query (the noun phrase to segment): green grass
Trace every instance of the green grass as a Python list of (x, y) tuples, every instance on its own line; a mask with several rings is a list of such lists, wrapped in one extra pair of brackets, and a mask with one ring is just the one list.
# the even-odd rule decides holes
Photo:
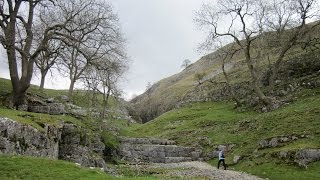
[[(234, 104), (229, 102), (225, 102), (217, 103), (208, 102), (206, 103), (197, 103), (178, 109), (173, 110), (162, 115), (154, 120), (142, 125), (138, 125), (132, 126), (124, 130), (123, 134), (127, 136), (156, 136), (173, 139), (177, 141), (181, 144), (190, 145), (194, 145), (198, 140), (193, 138), (189, 138), (190, 135), (197, 137), (205, 136), (211, 139), (215, 138), (215, 135), (220, 132), (231, 124), (236, 124), (239, 120), (247, 118), (252, 117), (258, 113), (254, 112), (247, 112), (239, 113), (233, 110)], [(218, 137), (219, 141), (215, 143), (221, 143), (231, 139), (225, 133)], [(232, 139), (239, 138), (235, 134)]]
[(117, 179), (99, 170), (92, 170), (85, 168), (76, 166), (74, 163), (64, 162), (66, 161), (44, 159), (44, 158), (25, 157), (19, 156), (6, 156), (0, 155), (0, 179)]
[[(78, 89), (74, 90), (73, 95), (71, 99), (72, 103), (81, 107), (93, 107), (93, 104), (91, 103), (92, 93), (85, 90), (76, 90)], [(66, 96), (68, 95), (68, 90), (63, 90), (49, 89), (39, 90), (39, 86), (35, 85), (31, 85), (27, 92), (32, 94), (36, 94), (42, 97), (47, 98), (51, 98), (61, 96), (63, 95)], [(1, 97), (5, 98), (12, 90), (12, 86), (10, 80), (2, 78), (0, 78), (0, 101), (5, 101)], [(103, 99), (101, 94), (97, 94), (97, 100), (93, 102), (95, 102), (98, 108), (101, 108), (102, 100)], [(117, 105), (115, 98), (111, 96), (109, 99), (108, 105), (109, 107), (113, 107)]]
[(313, 180), (320, 179), (320, 170), (319, 172), (320, 163), (319, 161), (310, 164), (307, 169), (297, 167), (288, 165), (280, 162), (281, 161), (270, 161), (267, 159), (260, 159), (260, 161), (265, 162), (263, 163), (258, 163), (253, 161), (245, 162), (241, 162), (236, 169), (245, 171), (251, 173), (249, 174), (257, 175), (264, 178), (268, 178), (274, 180), (295, 180), (293, 179), (302, 180)]
[[(37, 94), (44, 97), (54, 97), (60, 95), (67, 95), (67, 90), (61, 90), (49, 89), (45, 89), (42, 91), (39, 90), (39, 86), (35, 85), (31, 85), (27, 92)], [(0, 78), (0, 95), (5, 95), (11, 93), (12, 89), (12, 85), (9, 79)]]
[[(194, 76), (198, 73), (204, 73), (208, 75), (205, 79), (209, 77), (214, 72), (221, 71), (222, 56), (216, 51), (203, 57), (188, 68), (181, 72), (161, 80), (154, 84), (152, 91), (138, 96), (133, 100), (136, 116), (140, 116), (144, 121), (149, 120), (155, 116), (154, 114), (159, 115), (174, 108), (177, 103), (198, 99), (203, 100), (207, 98), (212, 98), (213, 94), (216, 94), (216, 91), (223, 89), (225, 84), (219, 82), (226, 82), (222, 72), (211, 79), (212, 81), (207, 81), (198, 86)], [(259, 77), (264, 77), (271, 64), (275, 63), (278, 58), (281, 47), (281, 43), (277, 43), (270, 46), (269, 42), (263, 42), (262, 52), (259, 52), (261, 47), (260, 40), (252, 44), (251, 55), (255, 61), (254, 66)], [(252, 79), (247, 65), (245, 61), (245, 57), (242, 50), (233, 55), (231, 59), (227, 58), (225, 63), (229, 63), (234, 64), (232, 68), (227, 70), (231, 85), (237, 86), (241, 84), (241, 91), (245, 92), (247, 82), (251, 82)], [(299, 61), (308, 61), (318, 59), (319, 50), (313, 51), (309, 51), (303, 50), (300, 44), (298, 44), (290, 49), (286, 54), (283, 60), (283, 65), (287, 66), (292, 63), (284, 63), (290, 60)], [(232, 43), (221, 48), (225, 51), (229, 51), (236, 44)], [(290, 77), (290, 82), (283, 80), (287, 83), (291, 83), (291, 80), (298, 82), (302, 79)], [(311, 36), (317, 37), (319, 36), (318, 29), (311, 33)], [(269, 37), (273, 37), (275, 33), (266, 33), (267, 36), (262, 39), (266, 40)], [(269, 96), (269, 91), (266, 87), (261, 89)], [(238, 97), (242, 100), (246, 100), (246, 97)], [(153, 113), (155, 108), (157, 108), (157, 113)], [(289, 70), (284, 68), (285, 72), (289, 72)], [(247, 93), (250, 93), (251, 88), (249, 88)], [(238, 96), (242, 96), (241, 92)], [(217, 84), (211, 82), (218, 82)], [(230, 97), (224, 97), (225, 99)], [(291, 32), (289, 29), (288, 33)]]
[[(117, 167), (118, 177), (112, 176), (107, 174), (103, 172), (99, 169), (91, 169), (77, 166), (73, 163), (68, 162), (59, 160), (53, 160), (42, 158), (31, 157), (21, 156), (16, 156), (0, 155), (0, 179), (53, 179), (65, 180), (78, 179), (95, 179), (99, 180), (110, 179), (125, 179), (144, 180), (148, 180), (159, 179), (155, 176), (152, 176), (151, 171), (138, 170), (134, 168), (126, 166), (121, 166), (107, 165), (113, 169)], [(162, 170), (154, 170), (155, 173), (160, 173)]]
[(13, 110), (5, 108), (0, 108), (0, 116), (2, 117), (6, 117), (21, 123), (30, 125), (38, 129), (38, 130), (42, 130), (44, 124), (59, 125), (59, 123), (63, 122), (67, 123), (71, 123), (82, 127), (86, 127), (86, 125), (82, 122), (75, 118), (67, 115), (53, 115), (37, 113), (27, 112), (23, 111)]
[[(311, 90), (304, 90), (292, 95), (296, 97), (296, 101), (288, 105), (284, 105), (279, 109), (272, 112), (264, 113), (258, 113), (253, 111), (241, 112), (236, 111), (232, 102), (216, 102), (196, 103), (177, 109), (170, 111), (147, 123), (141, 125), (139, 124), (122, 129), (122, 135), (136, 137), (157, 137), (166, 138), (177, 141), (178, 144), (198, 147), (209, 153), (214, 145), (230, 143), (236, 144), (236, 148), (227, 154), (227, 163), (232, 165), (232, 159), (234, 155), (240, 155), (245, 157), (239, 165), (234, 166), (234, 168), (256, 174), (262, 177), (268, 177), (272, 179), (281, 179), (285, 177), (296, 179), (314, 179), (315, 176), (320, 178), (318, 170), (320, 167), (320, 163), (314, 163), (307, 169), (301, 169), (291, 164), (286, 164), (268, 155), (262, 159), (256, 158), (255, 155), (261, 156), (283, 150), (295, 150), (307, 148), (320, 148), (320, 89), (315, 89)], [(253, 153), (257, 148), (258, 141), (263, 139), (285, 135), (294, 135), (308, 135), (308, 138), (300, 139), (291, 143), (284, 144), (280, 147), (266, 149)], [(247, 166), (246, 162), (251, 162), (255, 165)], [(301, 176), (295, 175), (301, 172)], [(296, 174), (291, 177), (290, 173)]]

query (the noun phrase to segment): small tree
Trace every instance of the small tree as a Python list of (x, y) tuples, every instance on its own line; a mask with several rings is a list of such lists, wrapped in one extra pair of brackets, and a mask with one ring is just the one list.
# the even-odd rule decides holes
[(207, 74), (203, 72), (201, 73), (196, 73), (194, 76), (195, 80), (197, 81), (198, 85), (201, 85), (203, 82), (203, 80), (206, 75)]
[[(49, 44), (45, 50), (41, 52), (35, 62), (37, 68), (39, 69), (41, 78), (40, 86), (40, 90), (42, 90), (44, 89), (45, 79), (47, 74), (55, 64), (58, 57), (60, 48), (59, 42), (56, 41), (55, 43), (47, 43)], [(54, 48), (54, 45), (58, 45), (56, 46)]]
[(181, 67), (181, 68), (186, 69), (190, 66), (191, 62), (189, 59), (184, 59), (186, 60), (183, 60)]
[(108, 101), (110, 96), (113, 95), (114, 98), (120, 97), (121, 93), (118, 87), (118, 84), (125, 71), (127, 70), (127, 63), (125, 54), (122, 50), (117, 52), (123, 52), (117, 56), (119, 58), (113, 58), (109, 57), (109, 59), (106, 58), (97, 60), (85, 71), (84, 76), (85, 83), (89, 89), (91, 89), (95, 92), (97, 92), (102, 95), (103, 99), (102, 104), (102, 110), (101, 117), (104, 118), (106, 114), (106, 111), (108, 107)]

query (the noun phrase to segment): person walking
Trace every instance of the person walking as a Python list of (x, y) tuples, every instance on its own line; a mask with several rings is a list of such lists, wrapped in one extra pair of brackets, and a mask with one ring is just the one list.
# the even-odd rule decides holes
[(225, 146), (222, 146), (220, 149), (219, 154), (218, 169), (219, 169), (221, 161), (223, 163), (224, 169), (225, 170), (226, 170), (225, 159), (224, 154), (225, 150)]

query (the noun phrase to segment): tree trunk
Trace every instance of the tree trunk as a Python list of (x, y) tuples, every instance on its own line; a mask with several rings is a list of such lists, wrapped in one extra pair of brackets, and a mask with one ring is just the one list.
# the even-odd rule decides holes
[(105, 104), (106, 98), (105, 87), (103, 87), (103, 96), (102, 109), (102, 116), (101, 114), (102, 118), (105, 118), (105, 111), (106, 109)]
[(17, 110), (19, 106), (26, 103), (25, 97), (26, 92), (30, 85), (31, 78), (32, 74), (27, 74), (23, 80), (22, 77), (20, 81), (17, 68), (16, 53), (14, 47), (8, 47), (7, 50), (8, 61), (10, 74), (11, 81), (12, 87), (12, 99), (10, 100), (10, 104), (12, 105), (8, 105), (12, 108), (15, 107)]
[(267, 106), (269, 106), (273, 103), (272, 102), (271, 98), (267, 97), (262, 91), (259, 85), (259, 83), (258, 76), (254, 68), (254, 66), (252, 60), (250, 56), (249, 48), (247, 46), (244, 50), (245, 55), (246, 59), (247, 66), (248, 66), (252, 81), (252, 87), (254, 90), (256, 94), (259, 98), (261, 102)]
[(27, 105), (27, 101), (26, 94), (25, 92), (21, 92), (17, 91), (19, 92), (12, 91), (12, 93), (7, 99), (7, 104), (9, 108), (13, 108), (17, 110), (20, 109), (21, 105)]
[(48, 71), (41, 71), (41, 77), (40, 90), (43, 90), (44, 88), (45, 79)]
[(276, 62), (272, 65), (271, 73), (268, 80), (269, 88), (270, 91), (273, 91), (275, 83), (275, 81), (277, 77), (281, 62), (282, 62), (284, 58), (286, 53), (290, 50), (293, 45), (294, 44), (288, 43), (282, 50), (279, 55)]
[(110, 94), (111, 91), (110, 88), (106, 91), (108, 92), (106, 94), (104, 90), (103, 99), (103, 113), (102, 117), (105, 118), (105, 116), (106, 112), (105, 114), (108, 105), (108, 101)]
[(74, 79), (71, 79), (71, 81), (68, 92), (68, 96), (71, 101), (73, 93), (73, 92), (75, 81)]
[[(10, 107), (18, 108), (21, 104), (26, 104), (26, 92), (30, 85), (31, 80), (33, 71), (34, 59), (37, 56), (31, 57), (25, 54), (29, 54), (33, 38), (31, 29), (32, 25), (33, 15), (33, 7), (29, 7), (29, 13), (28, 22), (25, 26), (27, 36), (25, 40), (25, 44), (22, 50), (25, 53), (20, 53), (21, 57), (21, 77), (19, 78), (17, 58), (15, 45), (16, 41), (16, 35), (17, 15), (22, 1), (15, 1), (14, 11), (10, 12), (9, 20), (10, 20), (6, 27), (1, 27), (4, 29), (5, 39), (6, 46), (5, 47), (7, 53), (9, 69), (12, 86), (12, 96), (10, 99)], [(12, 3), (10, 0), (10, 4)]]

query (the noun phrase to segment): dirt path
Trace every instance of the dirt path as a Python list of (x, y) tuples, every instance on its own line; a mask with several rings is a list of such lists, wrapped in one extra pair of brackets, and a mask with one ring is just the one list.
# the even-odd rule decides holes
[(162, 168), (168, 170), (166, 176), (171, 177), (179, 177), (189, 179), (207, 179), (228, 180), (262, 180), (261, 178), (241, 172), (234, 171), (230, 170), (226, 170), (218, 169), (204, 162), (194, 161), (192, 162), (183, 162), (179, 163), (163, 164), (151, 164), (150, 167), (153, 168)]

